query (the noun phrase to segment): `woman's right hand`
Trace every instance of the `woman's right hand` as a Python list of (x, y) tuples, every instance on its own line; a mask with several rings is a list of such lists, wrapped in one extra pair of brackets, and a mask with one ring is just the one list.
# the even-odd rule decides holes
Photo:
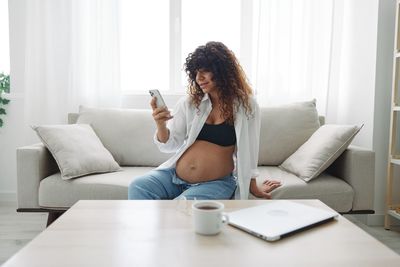
[(152, 115), (158, 127), (166, 127), (166, 121), (167, 121), (173, 118), (173, 116), (171, 116), (170, 111), (166, 108), (168, 107), (162, 107), (158, 108), (156, 104), (156, 97), (153, 97), (150, 103), (151, 106), (153, 111)]
[(250, 192), (255, 196), (259, 198), (271, 199), (272, 197), (270, 193), (272, 191), (277, 188), (281, 186), (281, 182), (276, 180), (271, 180), (267, 179), (260, 185), (257, 184), (256, 179), (251, 179), (250, 186)]

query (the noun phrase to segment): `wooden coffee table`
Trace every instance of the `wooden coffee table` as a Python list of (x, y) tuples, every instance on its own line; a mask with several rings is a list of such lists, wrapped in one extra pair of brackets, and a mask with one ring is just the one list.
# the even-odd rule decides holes
[[(195, 234), (192, 227), (192, 219), (190, 213), (191, 201), (110, 201), (80, 201), (5, 263), (3, 267), (16, 266), (44, 267), (65, 266), (105, 266), (109, 267), (126, 266), (298, 266), (400, 266), (400, 256), (369, 235), (342, 216), (337, 221), (333, 221), (296, 234), (275, 242), (269, 243), (230, 226), (225, 227), (221, 233), (215, 236), (203, 236)], [(226, 210), (229, 211), (267, 203), (261, 200), (232, 200), (224, 202)], [(317, 200), (296, 200), (297, 202), (326, 209), (330, 208)]]

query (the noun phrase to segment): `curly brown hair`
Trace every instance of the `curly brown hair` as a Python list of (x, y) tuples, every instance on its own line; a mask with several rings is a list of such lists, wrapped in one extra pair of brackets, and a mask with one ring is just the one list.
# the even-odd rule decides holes
[(213, 74), (213, 79), (218, 89), (218, 95), (221, 102), (221, 111), (224, 118), (229, 124), (233, 124), (235, 118), (234, 111), (238, 109), (239, 105), (243, 105), (248, 116), (252, 111), (249, 97), (253, 94), (246, 76), (243, 70), (233, 52), (226, 47), (222, 42), (209, 42), (205, 45), (199, 46), (194, 52), (189, 54), (187, 58), (184, 67), (188, 77), (188, 92), (194, 105), (198, 108), (205, 93), (202, 90), (196, 80), (196, 75), (199, 70), (210, 72)]

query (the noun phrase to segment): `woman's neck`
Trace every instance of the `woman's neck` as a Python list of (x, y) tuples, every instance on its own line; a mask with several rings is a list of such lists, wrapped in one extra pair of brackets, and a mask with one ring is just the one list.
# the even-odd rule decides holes
[(221, 101), (220, 100), (217, 92), (212, 92), (207, 94), (209, 94), (209, 97), (212, 104), (212, 106), (217, 106), (219, 105)]

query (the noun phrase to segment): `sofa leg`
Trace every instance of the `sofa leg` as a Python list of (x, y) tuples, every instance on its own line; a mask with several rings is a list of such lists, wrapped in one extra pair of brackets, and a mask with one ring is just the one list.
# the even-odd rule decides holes
[(51, 224), (62, 215), (65, 211), (49, 211), (48, 214), (48, 218), (46, 227), (47, 227)]

